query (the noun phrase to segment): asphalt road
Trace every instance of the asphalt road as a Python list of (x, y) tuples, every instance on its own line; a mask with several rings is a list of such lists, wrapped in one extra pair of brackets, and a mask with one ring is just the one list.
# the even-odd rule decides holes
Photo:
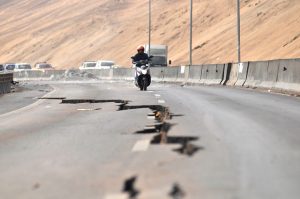
[[(182, 87), (174, 85), (153, 85), (148, 92), (140, 92), (130, 83), (110, 82), (88, 83), (59, 83), (44, 82), (51, 85), (54, 89), (44, 97), (65, 98), (69, 100), (82, 99), (113, 100), (110, 102), (66, 104), (59, 99), (36, 99), (41, 94), (24, 92), (19, 98), (25, 97), (34, 101), (31, 105), (14, 101), (0, 99), (1, 106), (14, 107), (14, 110), (1, 108), (0, 121), (0, 199), (40, 199), (67, 198), (78, 199), (87, 198), (92, 199), (129, 198), (166, 198), (245, 199), (298, 199), (300, 194), (300, 98), (224, 87)], [(147, 116), (151, 110), (143, 107), (148, 105), (158, 105), (168, 107), (173, 117), (166, 121), (171, 127), (168, 131), (167, 144), (152, 143), (159, 133), (151, 131), (143, 131), (147, 125), (157, 123), (152, 116)], [(191, 153), (180, 153), (181, 143), (191, 139), (186, 146), (193, 149)], [(131, 101), (127, 105), (131, 110), (119, 110), (119, 100)]]

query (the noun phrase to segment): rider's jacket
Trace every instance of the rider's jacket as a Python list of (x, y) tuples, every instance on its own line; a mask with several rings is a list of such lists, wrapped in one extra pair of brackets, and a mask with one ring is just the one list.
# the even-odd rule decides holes
[[(133, 62), (137, 62), (143, 60), (148, 60), (149, 57), (148, 56), (146, 53), (137, 53), (133, 58)], [(141, 66), (136, 65), (139, 67)]]

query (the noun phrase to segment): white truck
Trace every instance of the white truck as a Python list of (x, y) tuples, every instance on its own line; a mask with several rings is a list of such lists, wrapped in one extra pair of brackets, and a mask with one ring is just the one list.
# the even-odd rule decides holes
[[(153, 57), (151, 62), (151, 66), (154, 67), (167, 67), (168, 65), (168, 46), (166, 45), (152, 45), (151, 43), (150, 53)], [(143, 46), (145, 47), (145, 53), (149, 55), (149, 45), (147, 44)], [(169, 64), (171, 64), (171, 61), (169, 61)]]

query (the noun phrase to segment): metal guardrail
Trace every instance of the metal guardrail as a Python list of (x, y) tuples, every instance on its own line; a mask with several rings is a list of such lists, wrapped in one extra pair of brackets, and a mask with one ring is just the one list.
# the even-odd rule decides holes
[(9, 93), (11, 90), (11, 83), (13, 80), (13, 73), (0, 73), (0, 94), (2, 94)]
[(13, 73), (0, 73), (0, 83), (9, 82), (13, 81)]

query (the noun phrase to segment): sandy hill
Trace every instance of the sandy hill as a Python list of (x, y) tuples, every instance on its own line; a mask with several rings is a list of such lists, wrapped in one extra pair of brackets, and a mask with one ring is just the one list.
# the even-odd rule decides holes
[[(146, 0), (0, 0), (0, 63), (11, 62), (27, 62), (34, 63), (40, 61), (49, 61), (59, 68), (78, 67), (81, 62), (86, 60), (111, 59), (124, 66), (129, 65), (129, 58), (135, 51), (136, 45), (147, 43), (147, 23), (148, 9)], [(300, 57), (300, 0), (241, 0), (242, 30), (242, 60), (255, 60)], [(236, 27), (235, 0), (194, 0), (194, 63), (216, 63), (236, 61)], [(175, 65), (188, 63), (188, 52), (189, 0), (153, 0), (153, 43), (169, 45), (169, 57)]]

